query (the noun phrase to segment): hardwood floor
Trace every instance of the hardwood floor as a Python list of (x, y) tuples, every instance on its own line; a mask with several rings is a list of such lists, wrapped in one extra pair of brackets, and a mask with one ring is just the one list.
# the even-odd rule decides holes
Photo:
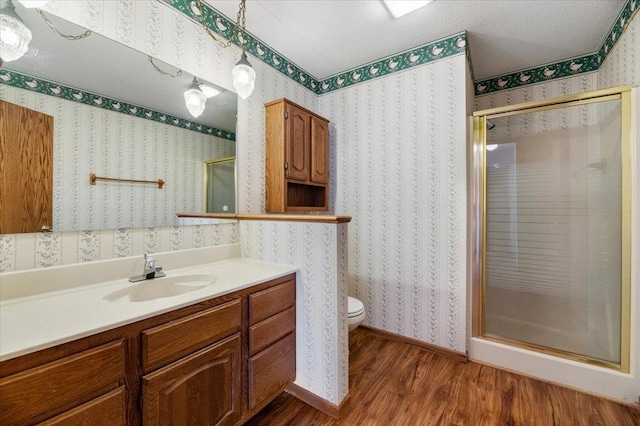
[(572, 390), (472, 362), (465, 364), (426, 352), (413, 346), (388, 340), (359, 327), (350, 336), (350, 381), (351, 399), (342, 418), (337, 421), (287, 394), (282, 394), (246, 424), (251, 426), (264, 425), (273, 426), (296, 425), (379, 425), (386, 426), (451, 425), (593, 425), (640, 426), (640, 409), (616, 403)]

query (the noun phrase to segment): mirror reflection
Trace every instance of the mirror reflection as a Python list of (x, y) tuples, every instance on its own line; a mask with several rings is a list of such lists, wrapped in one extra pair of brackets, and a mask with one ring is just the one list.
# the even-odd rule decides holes
[[(0, 101), (53, 117), (51, 136), (53, 164), (50, 168), (52, 185), (51, 194), (52, 223), (37, 223), (37, 228), (22, 232), (36, 232), (47, 225), (55, 231), (90, 230), (130, 227), (155, 227), (177, 225), (176, 212), (204, 213), (207, 209), (206, 163), (235, 156), (237, 94), (94, 33), (82, 39), (72, 41), (55, 34), (36, 9), (26, 9), (15, 1), (16, 11), (33, 34), (29, 49), (21, 59), (5, 63), (0, 70)], [(189, 111), (184, 93), (193, 88), (194, 78), (197, 86), (206, 96), (204, 111), (196, 118)], [(60, 33), (73, 35), (85, 33), (84, 29), (47, 13), (46, 16)], [(235, 211), (235, 164), (234, 160), (232, 188), (220, 187), (228, 211)], [(35, 133), (32, 128), (1, 137), (5, 144), (16, 144), (25, 133)], [(90, 185), (90, 174), (125, 181), (99, 180)], [(37, 161), (31, 161), (26, 169), (29, 175), (41, 175), (33, 170)], [(15, 233), (6, 227), (0, 224), (0, 233)], [(6, 178), (0, 184), (0, 192), (5, 192)], [(24, 167), (20, 176), (27, 174)], [(151, 181), (146, 183), (128, 181)]]
[(206, 162), (205, 167), (206, 213), (236, 213), (235, 206), (235, 183), (236, 179), (235, 174), (235, 166), (236, 160), (234, 156), (228, 158), (218, 159)]

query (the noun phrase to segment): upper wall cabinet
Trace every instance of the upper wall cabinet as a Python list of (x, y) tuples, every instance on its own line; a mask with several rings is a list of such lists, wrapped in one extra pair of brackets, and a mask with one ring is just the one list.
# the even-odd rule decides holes
[(285, 99), (281, 99), (265, 104), (266, 114), (266, 212), (307, 212), (328, 210), (329, 178), (329, 141), (328, 120), (321, 117)]

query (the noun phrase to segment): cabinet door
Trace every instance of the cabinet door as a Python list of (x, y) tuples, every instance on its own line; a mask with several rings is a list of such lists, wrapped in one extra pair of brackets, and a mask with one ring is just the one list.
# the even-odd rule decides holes
[(241, 392), (241, 370), (240, 357), (241, 347), (240, 334), (232, 336), (173, 363), (153, 373), (143, 377), (143, 422), (145, 426), (158, 425), (233, 425), (240, 419), (242, 407)]
[(53, 154), (53, 117), (8, 102), (0, 101), (0, 234), (10, 233), (29, 233), (40, 232), (43, 227), (49, 228), (53, 225), (52, 208)]
[(5, 426), (31, 424), (38, 422), (80, 405), (119, 386), (125, 379), (125, 353), (124, 340), (118, 340), (51, 362), (0, 379), (0, 425)]
[(328, 183), (329, 179), (329, 140), (328, 123), (313, 116), (311, 118), (311, 181), (315, 183)]
[(289, 384), (293, 382), (296, 376), (296, 360), (295, 333), (292, 333), (249, 359), (248, 365), (249, 385), (249, 409), (251, 410), (259, 406), (263, 406), (277, 397)]
[(311, 117), (307, 112), (298, 108), (293, 105), (286, 104), (286, 119), (287, 123), (286, 128), (286, 166), (287, 178), (302, 181), (309, 181), (310, 177), (309, 163), (310, 159), (310, 127)]
[(125, 386), (121, 387), (88, 402), (40, 424), (41, 426), (125, 426), (126, 424), (126, 413)]

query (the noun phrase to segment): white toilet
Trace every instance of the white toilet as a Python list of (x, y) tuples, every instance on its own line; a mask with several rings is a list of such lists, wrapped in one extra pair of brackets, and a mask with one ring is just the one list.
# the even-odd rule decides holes
[(365, 318), (365, 312), (363, 303), (359, 300), (353, 297), (349, 296), (348, 299), (348, 331), (351, 332), (361, 324)]

